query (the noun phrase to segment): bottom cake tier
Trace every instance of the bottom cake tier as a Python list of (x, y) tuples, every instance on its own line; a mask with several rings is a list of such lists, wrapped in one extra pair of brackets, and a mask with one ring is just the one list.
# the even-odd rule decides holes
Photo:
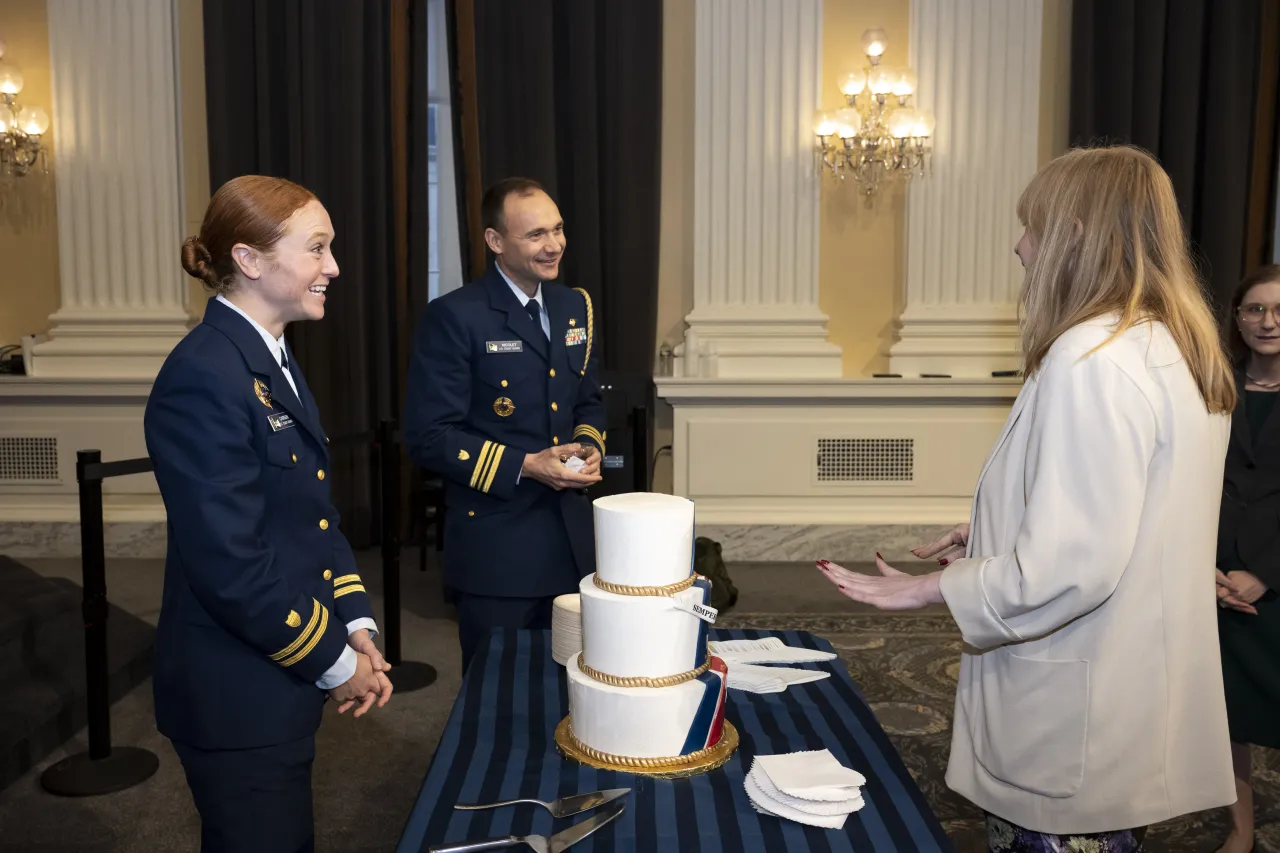
[(567, 664), (571, 735), (582, 745), (606, 757), (641, 759), (677, 759), (704, 751), (718, 744), (723, 734), (727, 667), (722, 659), (712, 656), (709, 668), (698, 677), (675, 685), (659, 687), (621, 687), (597, 681), (582, 672), (575, 655)]

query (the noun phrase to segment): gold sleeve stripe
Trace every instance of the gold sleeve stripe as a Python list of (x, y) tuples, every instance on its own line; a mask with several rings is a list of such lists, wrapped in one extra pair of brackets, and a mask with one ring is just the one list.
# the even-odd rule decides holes
[(335, 587), (344, 584), (352, 582), (360, 582), (360, 576), (357, 574), (350, 574), (335, 578), (333, 581)]
[(486, 440), (483, 445), (476, 462), (470, 484), (471, 488), (478, 488), (478, 485), (483, 475), (485, 463), (489, 455), (494, 443), (491, 441)]
[(291, 657), (281, 662), (281, 666), (288, 667), (301, 660), (313, 650), (325, 633), (329, 619), (329, 613), (328, 609), (321, 606), (322, 615), (318, 629), (312, 634), (311, 638), (303, 648)]
[(505, 450), (505, 445), (497, 445), (497, 450), (488, 469), (487, 475), (483, 484), (482, 491), (487, 494), (494, 480), (496, 473), (500, 466), (501, 459)]
[(335, 590), (334, 595), (335, 599), (354, 592), (366, 592), (366, 589), (363, 584), (352, 584)]
[(602, 433), (594, 427), (588, 424), (582, 424), (575, 427), (575, 438), (578, 436), (585, 436), (596, 442), (600, 447), (602, 454), (605, 453), (606, 443)]
[(290, 655), (305, 642), (308, 636), (316, 626), (317, 622), (320, 621), (323, 608), (317, 600), (313, 598), (313, 611), (309, 621), (296, 638), (293, 643), (276, 653), (270, 656), (272, 660), (278, 661)]

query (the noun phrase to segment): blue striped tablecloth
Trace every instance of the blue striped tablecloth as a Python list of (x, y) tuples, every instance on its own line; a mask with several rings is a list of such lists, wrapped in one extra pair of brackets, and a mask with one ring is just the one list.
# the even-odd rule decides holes
[[(589, 768), (563, 758), (555, 748), (553, 729), (568, 712), (566, 675), (551, 657), (550, 631), (495, 631), (487, 647), (478, 652), (466, 676), (396, 852), (417, 853), (435, 844), (532, 833), (549, 835), (589, 816), (591, 812), (555, 821), (541, 806), (525, 805), (475, 812), (454, 811), (455, 802), (484, 803), (520, 797), (547, 801), (565, 795), (619, 787), (632, 787), (622, 816), (572, 848), (573, 853), (612, 851), (619, 853), (761, 853), (819, 851), (823, 853), (930, 853), (954, 849), (841, 661), (805, 665), (832, 672), (832, 678), (791, 687), (783, 693), (762, 695), (730, 689), (726, 715), (739, 731), (742, 745), (725, 767), (695, 778), (671, 781)], [(849, 816), (842, 831), (815, 828), (755, 812), (742, 785), (753, 755), (823, 749), (867, 778), (864, 809)], [(789, 645), (833, 651), (829, 643), (808, 633), (716, 629), (711, 639), (780, 637)]]

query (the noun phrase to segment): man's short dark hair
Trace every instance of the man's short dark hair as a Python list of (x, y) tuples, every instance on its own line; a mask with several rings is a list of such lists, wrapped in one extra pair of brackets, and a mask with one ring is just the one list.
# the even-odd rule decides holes
[(520, 177), (508, 177), (494, 184), (487, 189), (483, 197), (481, 206), (482, 226), (486, 230), (490, 228), (502, 232), (504, 227), (503, 214), (506, 197), (513, 195), (526, 197), (536, 192), (547, 192), (539, 183), (531, 179)]

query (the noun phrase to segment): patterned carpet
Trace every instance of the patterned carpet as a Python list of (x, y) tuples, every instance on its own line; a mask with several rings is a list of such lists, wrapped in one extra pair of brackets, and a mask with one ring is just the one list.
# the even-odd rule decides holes
[[(717, 627), (805, 630), (826, 638), (833, 644), (866, 697), (960, 853), (978, 853), (987, 849), (980, 811), (946, 787), (944, 779), (961, 643), (953, 622), (948, 616), (911, 614), (802, 615), (729, 612), (717, 620)], [(1182, 817), (1151, 828), (1144, 850), (1148, 853), (1213, 853), (1227, 835), (1228, 825), (1225, 809)], [(1280, 853), (1280, 751), (1255, 749), (1254, 764), (1257, 832), (1256, 852)]]

